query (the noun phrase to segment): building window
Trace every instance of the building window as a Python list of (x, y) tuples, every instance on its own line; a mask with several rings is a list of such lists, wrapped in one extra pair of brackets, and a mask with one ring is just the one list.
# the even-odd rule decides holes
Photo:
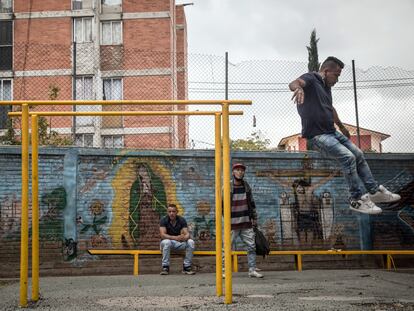
[(12, 70), (12, 40), (13, 36), (12, 31), (12, 21), (0, 21), (0, 70)]
[(92, 0), (73, 0), (72, 3), (72, 9), (74, 10), (91, 9), (92, 7)]
[[(93, 77), (76, 77), (76, 100), (94, 100), (93, 89)], [(76, 126), (93, 126), (94, 117), (80, 116), (82, 117), (76, 117)], [(79, 105), (76, 107), (77, 111), (95, 111), (98, 106), (92, 105)]]
[(118, 78), (112, 78), (108, 79), (104, 79), (103, 82), (103, 92), (104, 90), (103, 99), (106, 100), (122, 100), (122, 79)]
[[(0, 100), (12, 100), (12, 85), (11, 80), (0, 80)], [(7, 127), (8, 115), (7, 115), (10, 110), (11, 112), (11, 106), (0, 106), (0, 129), (6, 129)]]
[[(103, 79), (103, 100), (123, 100), (122, 83), (122, 79), (116, 78), (112, 78), (108, 79)], [(103, 116), (102, 119), (102, 128), (123, 128), (123, 116)], [(110, 106), (103, 106), (102, 109), (103, 111), (110, 110), (108, 111), (115, 110), (122, 110), (122, 105), (112, 105)]]
[(103, 146), (106, 148), (121, 148), (124, 146), (123, 141), (123, 136), (119, 135), (104, 135), (106, 136), (102, 136), (103, 142)]
[(93, 134), (77, 134), (76, 137), (76, 146), (81, 147), (93, 147)]
[(121, 5), (122, 1), (123, 0), (102, 0), (102, 4), (105, 5), (110, 6), (114, 6)]
[(0, 13), (12, 13), (12, 0), (0, 0)]
[(75, 42), (79, 43), (88, 42), (92, 42), (92, 19), (93, 18), (90, 17), (86, 18), (76, 18), (74, 21), (74, 38)]
[(122, 44), (122, 23), (119, 21), (110, 21), (108, 22), (102, 22), (101, 40), (101, 44), (104, 45), (118, 45)]

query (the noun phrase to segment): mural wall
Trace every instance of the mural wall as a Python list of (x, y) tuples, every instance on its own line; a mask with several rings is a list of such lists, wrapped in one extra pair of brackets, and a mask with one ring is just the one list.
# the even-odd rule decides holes
[[(135, 152), (127, 151), (110, 153), (97, 150), (89, 151), (73, 149), (41, 150), (39, 170), (40, 200), (40, 226), (41, 252), (46, 259), (65, 262), (74, 267), (81, 266), (94, 258), (86, 253), (89, 248), (138, 249), (159, 249), (159, 219), (166, 215), (167, 203), (177, 204), (180, 214), (186, 217), (198, 250), (214, 249), (215, 235), (214, 155), (211, 151), (199, 152), (174, 151), (161, 153)], [(247, 165), (246, 179), (252, 187), (259, 215), (259, 224), (271, 243), (272, 249), (414, 249), (414, 155), (368, 155), (368, 161), (377, 180), (402, 196), (401, 202), (383, 206), (384, 212), (378, 216), (367, 216), (354, 213), (348, 207), (347, 201), (348, 193), (344, 178), (336, 162), (322, 158), (316, 153), (241, 153), (232, 154), (233, 160)], [(9, 258), (19, 254), (21, 196), (20, 151), (14, 148), (0, 148), (0, 170), (1, 174), (0, 195), (0, 264), (13, 265)]]

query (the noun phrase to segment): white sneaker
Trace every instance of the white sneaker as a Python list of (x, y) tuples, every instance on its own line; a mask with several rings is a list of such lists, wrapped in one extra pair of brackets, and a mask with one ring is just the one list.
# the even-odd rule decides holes
[(254, 269), (252, 269), (250, 270), (249, 271), (248, 275), (251, 279), (252, 277), (255, 278), (262, 278), (265, 276), (259, 273)]
[(393, 193), (388, 190), (382, 185), (381, 184), (378, 188), (377, 192), (374, 194), (369, 194), (370, 199), (375, 203), (388, 203), (395, 202), (401, 199), (401, 196), (397, 194)]
[(351, 200), (350, 203), (350, 209), (354, 211), (366, 214), (371, 214), (373, 215), (382, 213), (382, 209), (375, 205), (371, 200), (368, 194), (364, 194), (359, 200)]

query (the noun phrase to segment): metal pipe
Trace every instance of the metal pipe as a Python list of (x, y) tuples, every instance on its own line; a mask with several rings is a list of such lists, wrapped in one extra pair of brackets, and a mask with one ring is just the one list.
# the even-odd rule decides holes
[(22, 195), (21, 204), (21, 240), (20, 263), (20, 307), (27, 307), (28, 276), (28, 207), (29, 199), (28, 201), (29, 189), (29, 159), (28, 155), (29, 151), (29, 132), (28, 128), (29, 126), (29, 108), (27, 104), (22, 104), (22, 130), (21, 134), (22, 150), (22, 184), (21, 197)]
[(228, 52), (225, 52), (225, 99), (228, 100)]
[(217, 296), (223, 296), (222, 279), (222, 193), (221, 172), (222, 150), (222, 146), (221, 141), (222, 137), (221, 132), (221, 113), (216, 113), (215, 116), (215, 211), (216, 233), (216, 292)]
[(32, 301), (39, 301), (39, 217), (38, 194), (38, 187), (39, 189), (38, 180), (38, 116), (32, 114), (31, 118), (32, 158), (32, 227)]
[(223, 183), (224, 221), (224, 243), (225, 265), (225, 304), (232, 304), (232, 269), (231, 246), (231, 217), (230, 194), (230, 155), (229, 122), (229, 104), (223, 102), (222, 111), (222, 117), (223, 145)]
[[(30, 113), (30, 115), (47, 116), (71, 116), (75, 115), (80, 116), (118, 116), (122, 115), (137, 116), (156, 116), (179, 115), (214, 115), (222, 112), (210, 111), (110, 111), (88, 112), (84, 112), (76, 111), (78, 112), (68, 111), (52, 111), (54, 112), (46, 111), (37, 111)], [(23, 114), (20, 112), (9, 112), (7, 116), (14, 117), (19, 117)], [(228, 115), (243, 115), (243, 111), (231, 111)]]
[[(77, 47), (75, 39), (73, 42), (73, 100), (76, 100), (77, 98), (76, 81), (77, 73), (76, 68), (77, 64), (77, 60), (76, 56), (77, 52)], [(72, 130), (73, 140), (75, 143), (76, 139), (76, 116), (74, 115), (72, 119)], [(72, 109), (72, 110), (76, 112), (76, 104), (73, 104)], [(73, 25), (75, 25), (74, 18), (73, 20)]]
[[(225, 103), (231, 105), (251, 105), (253, 101), (247, 100), (80, 100), (76, 101), (76, 105), (141, 105), (221, 105)], [(37, 105), (53, 105), (58, 106), (71, 105), (75, 104), (73, 100), (55, 100), (57, 101), (46, 100), (22, 101), (19, 100), (15, 101), (0, 101), (0, 105), (16, 105), (29, 104), (34, 106)]]
[(357, 98), (356, 79), (355, 65), (355, 61), (353, 60), (352, 59), (352, 64), (353, 82), (354, 96), (355, 108), (356, 118), (357, 136), (357, 143), (359, 148), (361, 148), (360, 135), (359, 120), (359, 116)]

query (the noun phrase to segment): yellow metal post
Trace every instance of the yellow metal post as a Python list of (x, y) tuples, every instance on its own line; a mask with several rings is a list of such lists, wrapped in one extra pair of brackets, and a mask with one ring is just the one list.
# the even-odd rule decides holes
[(391, 270), (391, 264), (392, 256), (389, 254), (385, 255), (387, 256), (387, 261), (386, 266), (387, 264), (387, 270)]
[(38, 119), (37, 115), (31, 115), (31, 134), (32, 142), (31, 140), (32, 152), (32, 301), (39, 301), (39, 220), (38, 197)]
[(233, 257), (233, 272), (238, 272), (238, 256), (239, 255), (235, 254), (231, 257)]
[(223, 127), (222, 125), (223, 137), (223, 184), (224, 222), (224, 243), (225, 265), (225, 304), (232, 304), (232, 274), (231, 251), (231, 217), (230, 194), (230, 149), (229, 126), (229, 104), (223, 102), (222, 109), (222, 119)]
[(29, 108), (27, 104), (22, 104), (22, 129), (21, 133), (22, 151), (22, 174), (21, 207), (21, 242), (20, 265), (20, 307), (27, 307), (28, 275), (28, 210), (29, 180), (29, 129), (28, 131), (29, 123)]
[(297, 256), (297, 269), (300, 273), (302, 270), (302, 255), (300, 254), (295, 255)]
[(216, 233), (216, 292), (217, 296), (223, 296), (222, 275), (222, 196), (221, 191), (222, 193), (221, 172), (222, 151), (221, 136), (221, 114), (217, 113), (215, 116), (215, 198), (216, 196), (215, 205), (215, 211)]
[(139, 255), (140, 254), (136, 253), (134, 255), (134, 269), (133, 274), (134, 276), (138, 276), (138, 265)]

